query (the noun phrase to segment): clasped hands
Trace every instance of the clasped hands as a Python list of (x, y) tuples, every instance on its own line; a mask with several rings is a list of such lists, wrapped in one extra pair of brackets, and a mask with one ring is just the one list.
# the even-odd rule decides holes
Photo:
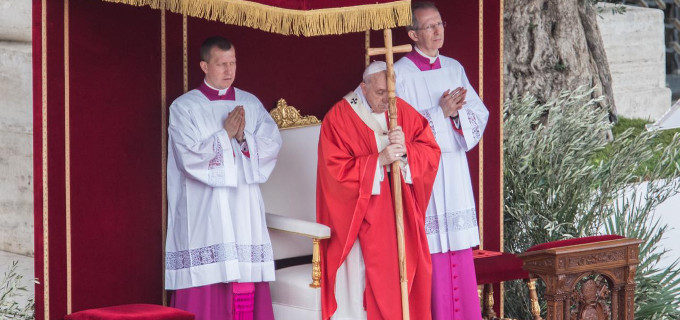
[(452, 91), (448, 90), (445, 91), (440, 99), (439, 105), (441, 107), (445, 117), (457, 117), (458, 113), (462, 108), (465, 104), (465, 99), (467, 91), (464, 87), (458, 87)]
[(230, 139), (235, 138), (240, 143), (244, 141), (244, 131), (246, 122), (245, 119), (245, 111), (243, 106), (238, 106), (229, 113), (223, 125)]
[(402, 128), (398, 126), (389, 131), (388, 136), (389, 141), (389, 145), (384, 148), (379, 154), (379, 162), (381, 166), (392, 164), (394, 162), (399, 160), (406, 155), (405, 138)]

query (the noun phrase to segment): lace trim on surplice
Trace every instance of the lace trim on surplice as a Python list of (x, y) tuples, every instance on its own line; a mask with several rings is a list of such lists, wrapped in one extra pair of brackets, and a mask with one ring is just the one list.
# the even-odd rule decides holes
[(436, 138), (436, 131), (433, 120), (432, 119), (431, 115), (429, 111), (425, 111), (425, 113), (424, 115), (427, 120), (432, 131), (434, 137)]
[(208, 165), (209, 175), (209, 179), (211, 183), (217, 184), (224, 179), (225, 174), (223, 148), (218, 137), (213, 136), (213, 151), (215, 154), (215, 158), (211, 159)]
[(273, 261), (273, 252), (271, 244), (253, 245), (238, 245), (235, 243), (223, 243), (205, 247), (187, 250), (166, 253), (166, 270), (174, 270), (227, 261), (237, 260), (238, 262), (259, 263)]
[(472, 127), (471, 129), (472, 133), (473, 136), (476, 141), (479, 141), (481, 137), (481, 134), (479, 126), (476, 115), (474, 112), (468, 109), (465, 109), (468, 117), (468, 119)]
[(447, 212), (444, 214), (433, 216), (426, 216), (425, 223), (425, 229), (427, 234), (444, 234), (450, 231), (454, 231), (463, 230), (475, 227), (477, 227), (476, 211), (474, 208), (469, 210)]

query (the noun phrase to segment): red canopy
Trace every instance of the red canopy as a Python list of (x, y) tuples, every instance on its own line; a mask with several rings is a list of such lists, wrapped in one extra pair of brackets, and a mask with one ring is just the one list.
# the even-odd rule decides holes
[(155, 9), (165, 9), (172, 12), (209, 20), (220, 21), (227, 24), (247, 27), (284, 35), (312, 36), (341, 34), (406, 26), (411, 23), (410, 0), (404, 0), (294, 0), (157, 0), (103, 0), (106, 1), (141, 6), (149, 6)]

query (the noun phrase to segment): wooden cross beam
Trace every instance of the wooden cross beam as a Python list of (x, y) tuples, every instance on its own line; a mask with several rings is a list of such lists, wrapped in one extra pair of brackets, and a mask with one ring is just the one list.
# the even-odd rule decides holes
[[(396, 220), (397, 231), (397, 239), (399, 263), (402, 312), (402, 318), (406, 320), (410, 319), (409, 313), (407, 273), (406, 264), (402, 197), (401, 182), (401, 169), (398, 162), (393, 162), (391, 167), (393, 196)], [(411, 45), (392, 46), (392, 29), (386, 29), (383, 31), (385, 48), (370, 48), (370, 35), (368, 30), (366, 34), (366, 61), (368, 65), (369, 56), (380, 55), (385, 55), (385, 59), (387, 67), (386, 73), (389, 104), (389, 129), (394, 129), (397, 125), (397, 115), (395, 85), (394, 62), (394, 53), (410, 52), (412, 49)]]
[(389, 116), (390, 120), (389, 127), (391, 129), (397, 125), (396, 99), (395, 86), (394, 61), (394, 53), (406, 53), (411, 51), (413, 47), (409, 44), (392, 47), (392, 30), (390, 29), (383, 30), (385, 47), (381, 48), (369, 48), (370, 36), (369, 32), (366, 33), (366, 61), (368, 66), (370, 56), (379, 55), (385, 55), (385, 61), (387, 66), (387, 70), (386, 74), (387, 78), (387, 84), (389, 103)]

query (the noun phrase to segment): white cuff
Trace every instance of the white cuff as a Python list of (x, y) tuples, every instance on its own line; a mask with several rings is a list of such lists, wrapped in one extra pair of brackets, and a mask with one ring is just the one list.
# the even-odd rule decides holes
[(405, 183), (410, 184), (412, 184), (412, 180), (410, 168), (408, 162), (408, 158), (404, 155), (400, 160), (400, 166), (402, 175)]
[(380, 184), (383, 180), (384, 178), (383, 169), (380, 165), (379, 157), (376, 164), (376, 171), (374, 177), (373, 185), (372, 190), (372, 195), (379, 195), (380, 193)]

